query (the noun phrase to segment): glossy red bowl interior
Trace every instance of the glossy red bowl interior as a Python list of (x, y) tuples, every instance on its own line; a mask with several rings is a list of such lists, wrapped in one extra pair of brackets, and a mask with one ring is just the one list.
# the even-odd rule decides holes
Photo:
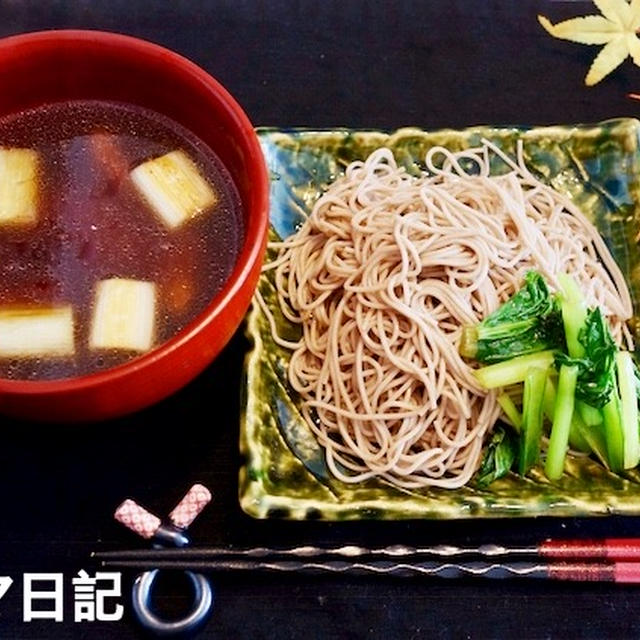
[(115, 100), (142, 106), (162, 113), (188, 128), (212, 148), (229, 170), (239, 191), (245, 215), (245, 240), (235, 267), (227, 283), (198, 318), (175, 337), (152, 351), (126, 364), (96, 374), (53, 381), (20, 381), (0, 379), (0, 412), (21, 418), (51, 421), (93, 421), (120, 416), (150, 405), (168, 396), (189, 382), (213, 361), (238, 328), (247, 309), (256, 285), (265, 248), (268, 223), (268, 177), (258, 140), (248, 118), (232, 96), (211, 76), (184, 57), (154, 44), (127, 36), (103, 32), (62, 30), (18, 35), (0, 40), (0, 116), (50, 102), (77, 99)]

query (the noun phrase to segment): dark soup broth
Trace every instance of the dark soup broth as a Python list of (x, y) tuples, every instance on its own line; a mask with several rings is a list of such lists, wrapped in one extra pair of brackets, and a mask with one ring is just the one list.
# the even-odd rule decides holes
[(214, 152), (185, 128), (157, 113), (120, 103), (83, 101), (48, 105), (0, 119), (0, 377), (18, 379), (58, 379), (86, 374), (121, 364), (168, 340), (195, 318), (222, 287), (234, 267), (244, 236), (242, 206), (232, 179)]

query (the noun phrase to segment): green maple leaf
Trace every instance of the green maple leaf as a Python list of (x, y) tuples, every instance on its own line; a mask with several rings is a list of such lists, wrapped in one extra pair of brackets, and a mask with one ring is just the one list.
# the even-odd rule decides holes
[(591, 86), (600, 81), (620, 65), (630, 56), (635, 64), (640, 66), (640, 40), (637, 33), (640, 28), (640, 0), (593, 0), (602, 15), (591, 15), (570, 19), (554, 25), (544, 16), (538, 15), (539, 22), (549, 34), (558, 38), (589, 45), (604, 45), (594, 60), (585, 79), (585, 84)]

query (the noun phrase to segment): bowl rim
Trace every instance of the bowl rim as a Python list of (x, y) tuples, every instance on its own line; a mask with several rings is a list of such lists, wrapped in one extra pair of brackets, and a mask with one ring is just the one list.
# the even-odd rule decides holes
[(19, 396), (59, 395), (90, 390), (108, 383), (112, 385), (154, 365), (182, 347), (214, 322), (222, 311), (243, 288), (257, 262), (262, 260), (267, 238), (269, 180), (265, 161), (255, 129), (242, 107), (226, 88), (208, 72), (191, 60), (173, 50), (143, 38), (112, 31), (85, 29), (51, 29), (11, 35), (0, 38), (0, 53), (3, 49), (35, 43), (57, 45), (63, 42), (85, 42), (128, 49), (132, 52), (153, 58), (159, 58), (172, 63), (173, 68), (192, 76), (222, 103), (226, 106), (231, 117), (236, 123), (249, 152), (247, 159), (255, 205), (250, 218), (245, 225), (245, 237), (233, 269), (222, 288), (202, 311), (178, 333), (146, 353), (134, 357), (125, 363), (97, 372), (64, 378), (41, 380), (8, 379), (0, 377), (0, 394)]

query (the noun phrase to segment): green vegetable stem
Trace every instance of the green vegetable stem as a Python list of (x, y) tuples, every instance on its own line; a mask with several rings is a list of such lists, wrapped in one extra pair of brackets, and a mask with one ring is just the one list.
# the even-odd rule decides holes
[[(568, 275), (560, 273), (557, 277), (561, 287), (561, 307), (568, 355), (573, 358), (584, 358), (585, 350), (580, 338), (587, 319), (587, 307), (583, 296), (575, 280)], [(602, 423), (602, 416), (600, 412), (583, 401), (578, 401), (578, 409), (586, 425), (592, 426)]]
[(545, 464), (545, 472), (548, 478), (552, 480), (558, 479), (562, 476), (565, 458), (568, 446), (575, 401), (575, 392), (578, 375), (578, 366), (561, 365), (559, 373), (558, 382), (558, 389), (554, 406), (552, 426)]
[(637, 466), (640, 461), (640, 435), (638, 423), (638, 399), (636, 393), (636, 380), (634, 363), (631, 354), (625, 351), (616, 353), (616, 361), (621, 403), (621, 412), (623, 428), (624, 452), (624, 468), (628, 469)]
[(540, 457), (543, 416), (543, 400), (548, 368), (532, 367), (527, 371), (524, 382), (523, 403), (522, 432), (520, 442), (519, 467), (519, 473), (524, 476), (537, 462)]
[(554, 363), (554, 351), (548, 350), (531, 354), (517, 357), (511, 359), (486, 366), (476, 370), (473, 373), (483, 387), (487, 389), (491, 389), (508, 386), (514, 384), (524, 382), (530, 368), (537, 368), (546, 369)]
[[(586, 428), (578, 413), (574, 412), (572, 416), (569, 437), (569, 443), (572, 448), (579, 451), (588, 453), (592, 451), (593, 447), (590, 443), (589, 439), (585, 434)], [(556, 391), (552, 377), (548, 376), (547, 378), (543, 403), (543, 413), (550, 423), (553, 423), (556, 400)], [(602, 449), (604, 452), (604, 444)]]
[(520, 432), (522, 428), (522, 417), (513, 400), (508, 394), (503, 392), (498, 395), (497, 401), (505, 415), (516, 432)]

